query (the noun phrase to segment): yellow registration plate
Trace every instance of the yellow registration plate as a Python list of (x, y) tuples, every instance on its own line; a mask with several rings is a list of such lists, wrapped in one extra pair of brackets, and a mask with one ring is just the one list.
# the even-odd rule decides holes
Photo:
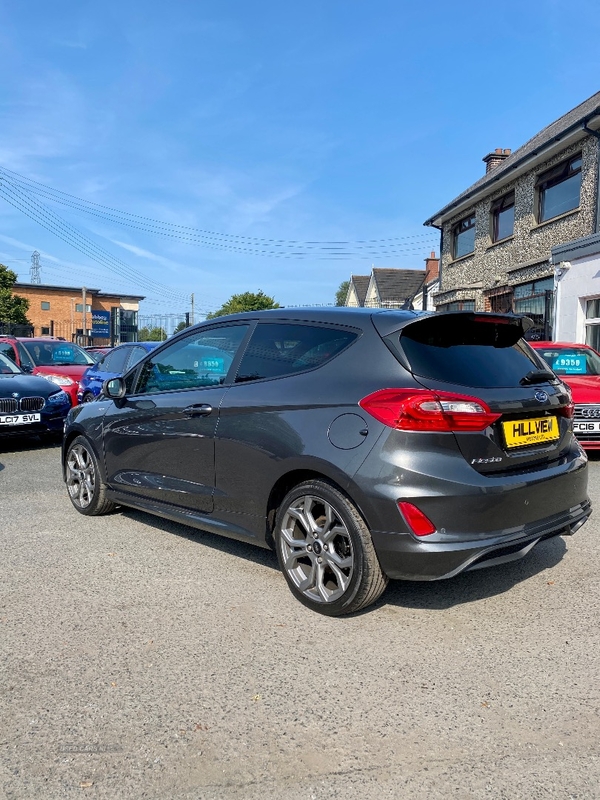
[(560, 435), (558, 421), (555, 416), (548, 416), (546, 417), (511, 421), (502, 423), (507, 448), (511, 448), (531, 445), (553, 441), (558, 439)]

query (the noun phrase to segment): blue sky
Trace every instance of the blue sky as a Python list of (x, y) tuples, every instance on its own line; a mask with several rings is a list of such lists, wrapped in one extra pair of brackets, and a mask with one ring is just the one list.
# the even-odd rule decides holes
[[(234, 292), (263, 290), (285, 305), (333, 302), (336, 289), (351, 274), (367, 274), (372, 267), (418, 267), (439, 241), (436, 230), (422, 228), (422, 222), (484, 173), (483, 156), (496, 147), (515, 149), (546, 125), (600, 89), (600, 10), (596, 0), (485, 3), (328, 0), (282, 3), (269, 0), (79, 1), (0, 3), (0, 43), (3, 65), (0, 86), (0, 167), (88, 202), (87, 211), (20, 189), (21, 205), (31, 211), (46, 206), (62, 220), (51, 225), (66, 241), (0, 198), (0, 260), (28, 281), (31, 251), (40, 250), (43, 282), (146, 294), (142, 314), (188, 311), (192, 291), (199, 313), (218, 307)], [(154, 223), (121, 224), (99, 205), (146, 218), (175, 227), (150, 228)], [(351, 242), (335, 260), (320, 242)], [(70, 245), (85, 241), (83, 254)]]

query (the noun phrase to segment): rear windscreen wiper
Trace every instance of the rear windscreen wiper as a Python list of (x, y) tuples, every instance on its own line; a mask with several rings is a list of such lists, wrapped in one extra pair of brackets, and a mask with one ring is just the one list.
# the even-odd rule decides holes
[(537, 384), (555, 380), (556, 378), (555, 374), (549, 370), (540, 369), (538, 370), (533, 370), (527, 373), (520, 381), (520, 385), (526, 385)]

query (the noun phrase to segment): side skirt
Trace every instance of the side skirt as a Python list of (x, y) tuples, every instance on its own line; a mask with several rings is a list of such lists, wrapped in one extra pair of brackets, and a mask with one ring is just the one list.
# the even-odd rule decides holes
[(125, 506), (190, 526), (208, 532), (256, 545), (266, 549), (270, 549), (267, 543), (259, 538), (255, 532), (232, 521), (228, 521), (197, 513), (164, 503), (158, 503), (140, 499), (109, 489), (106, 494), (108, 499), (119, 505)]

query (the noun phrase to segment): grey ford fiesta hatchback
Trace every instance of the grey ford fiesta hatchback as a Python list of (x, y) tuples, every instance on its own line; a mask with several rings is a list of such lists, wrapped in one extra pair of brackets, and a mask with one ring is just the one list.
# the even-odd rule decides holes
[(441, 314), (336, 308), (277, 310), (224, 317), (189, 328), (159, 347), (124, 376), (105, 383), (105, 399), (70, 410), (63, 447), (64, 476), (72, 503), (80, 513), (95, 516), (122, 504), (275, 550), (292, 593), (308, 607), (332, 616), (353, 612), (375, 601), (391, 579), (433, 580), (522, 557), (544, 538), (574, 533), (590, 515), (586, 456), (572, 435), (570, 392), (521, 337), (530, 321), (522, 317), (458, 312)]

